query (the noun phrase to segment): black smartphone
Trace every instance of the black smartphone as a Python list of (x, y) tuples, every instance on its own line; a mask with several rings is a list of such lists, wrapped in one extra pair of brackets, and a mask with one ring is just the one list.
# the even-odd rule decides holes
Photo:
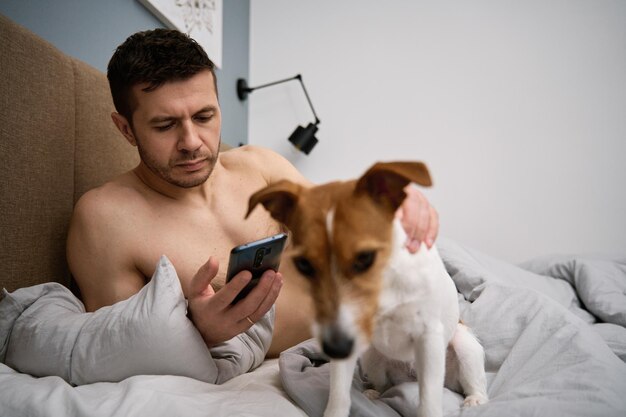
[(271, 269), (278, 272), (281, 255), (287, 239), (287, 234), (283, 233), (279, 234), (255, 241), (234, 247), (230, 253), (229, 263), (227, 271), (226, 280), (228, 282), (240, 271), (247, 270), (252, 273), (252, 278), (246, 287), (244, 287), (233, 301), (233, 305), (245, 297), (258, 283), (262, 275), (266, 270)]

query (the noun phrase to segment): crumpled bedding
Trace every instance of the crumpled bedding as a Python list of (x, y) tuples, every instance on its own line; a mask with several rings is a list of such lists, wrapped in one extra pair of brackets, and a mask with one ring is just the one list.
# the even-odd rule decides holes
[[(444, 388), (444, 416), (558, 416), (605, 417), (626, 415), (626, 256), (604, 257), (577, 257), (555, 256), (541, 258), (516, 266), (490, 257), (446, 239), (439, 239), (438, 247), (447, 269), (457, 286), (462, 320), (471, 327), (485, 348), (489, 404), (462, 410), (462, 396)], [(280, 358), (280, 374), (283, 386), (292, 399), (310, 416), (322, 416), (327, 401), (329, 385), (329, 367), (315, 340), (309, 340), (283, 353)], [(420, 392), (416, 382), (405, 383), (387, 390), (378, 400), (371, 401), (362, 394), (367, 382), (357, 367), (352, 386), (352, 416), (414, 416)]]
[(265, 362), (252, 372), (235, 377), (220, 385), (211, 384), (187, 377), (167, 375), (142, 375), (131, 377), (117, 383), (100, 382), (73, 387), (59, 377), (49, 377), (35, 378), (29, 375), (16, 372), (4, 364), (0, 364), (0, 417), (66, 417), (163, 417), (182, 416), (187, 417), (246, 416), (287, 417), (306, 417), (303, 411), (296, 407), (282, 390), (278, 376), (278, 360), (274, 359)]
[(0, 368), (0, 416), (54, 416), (98, 417), (117, 416), (181, 416), (194, 417), (223, 416), (306, 416), (282, 391), (278, 377), (278, 360), (263, 361), (271, 339), (273, 324), (273, 310), (246, 332), (209, 350), (186, 316), (186, 303), (174, 268), (165, 256), (160, 261), (152, 280), (139, 293), (127, 300), (91, 313), (85, 313), (83, 305), (64, 287), (53, 283), (21, 289), (5, 295), (0, 304)]

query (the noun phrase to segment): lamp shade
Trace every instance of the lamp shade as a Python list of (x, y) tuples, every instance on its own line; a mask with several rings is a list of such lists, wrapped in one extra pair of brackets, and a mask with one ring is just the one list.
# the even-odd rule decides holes
[(288, 139), (296, 148), (308, 155), (313, 148), (317, 144), (318, 140), (315, 136), (316, 131), (317, 133), (318, 127), (314, 124), (310, 122), (306, 128), (299, 125), (290, 136)]

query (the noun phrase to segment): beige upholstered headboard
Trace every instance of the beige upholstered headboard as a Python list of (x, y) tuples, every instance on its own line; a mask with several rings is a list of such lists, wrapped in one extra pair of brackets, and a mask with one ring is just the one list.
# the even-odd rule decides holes
[(138, 161), (135, 149), (127, 143), (115, 128), (110, 119), (113, 106), (105, 75), (84, 63), (68, 56), (29, 31), (0, 15), (0, 266), (0, 286), (10, 290), (53, 280), (69, 286), (70, 281), (65, 254), (65, 244), (68, 225), (74, 203), (86, 191), (135, 166)]

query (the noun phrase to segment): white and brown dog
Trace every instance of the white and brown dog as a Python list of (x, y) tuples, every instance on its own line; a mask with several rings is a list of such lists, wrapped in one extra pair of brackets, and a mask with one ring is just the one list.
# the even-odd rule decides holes
[(359, 180), (331, 183), (309, 188), (287, 181), (282, 181), (258, 191), (250, 199), (248, 215), (257, 204), (262, 204), (275, 219), (285, 224), (292, 231), (293, 245), (289, 254), (299, 272), (309, 279), (316, 312), (316, 332), (324, 351), (330, 358), (330, 394), (325, 417), (348, 417), (350, 409), (350, 389), (356, 364), (359, 357), (365, 374), (379, 393), (395, 382), (390, 379), (394, 369), (411, 366), (417, 376), (420, 394), (418, 416), (442, 416), (443, 386), (465, 394), (465, 407), (487, 402), (483, 348), (465, 325), (460, 323), (456, 288), (445, 268), (436, 248), (421, 247), (416, 254), (410, 254), (404, 246), (406, 234), (394, 214), (407, 195), (402, 189), (411, 182), (431, 186), (430, 176), (425, 164), (414, 162), (375, 163)]

